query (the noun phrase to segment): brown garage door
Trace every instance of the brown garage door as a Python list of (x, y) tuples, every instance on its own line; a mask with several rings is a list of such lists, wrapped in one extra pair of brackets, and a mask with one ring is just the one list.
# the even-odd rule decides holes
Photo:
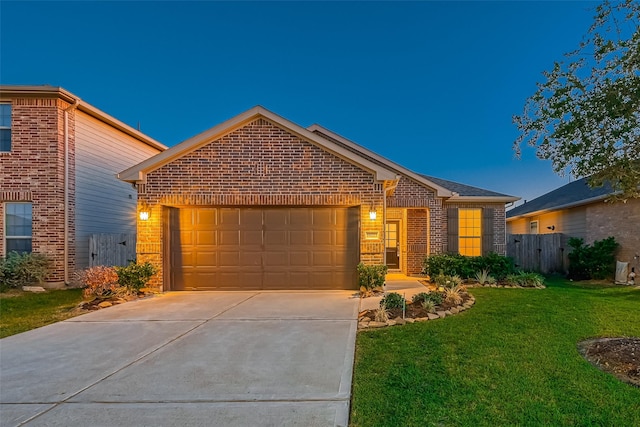
[(359, 208), (188, 208), (172, 210), (170, 221), (170, 263), (171, 289), (176, 290), (269, 289), (355, 289), (357, 284), (356, 268), (359, 258), (359, 240), (358, 235)]

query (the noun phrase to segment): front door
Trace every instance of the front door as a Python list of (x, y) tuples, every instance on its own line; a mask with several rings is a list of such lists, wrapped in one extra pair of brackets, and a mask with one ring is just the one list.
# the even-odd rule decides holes
[(399, 221), (386, 222), (385, 233), (386, 261), (386, 264), (389, 269), (400, 269), (399, 248), (400, 250), (400, 230)]

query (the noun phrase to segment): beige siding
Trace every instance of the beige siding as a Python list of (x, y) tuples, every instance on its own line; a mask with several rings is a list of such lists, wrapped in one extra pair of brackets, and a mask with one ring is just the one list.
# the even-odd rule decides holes
[[(84, 113), (77, 111), (75, 125), (76, 137), (76, 269), (87, 268), (89, 261), (89, 235), (96, 233), (136, 233), (136, 191), (131, 185), (117, 179), (116, 174), (154, 155), (159, 151), (130, 136), (123, 133)], [(135, 245), (135, 241), (126, 243)]]
[[(585, 238), (586, 234), (586, 207), (582, 206), (574, 208), (556, 211), (530, 217), (511, 220), (507, 221), (507, 234), (529, 234), (530, 221), (538, 221), (538, 226), (539, 234), (560, 233), (573, 237), (578, 237)], [(547, 227), (554, 227), (553, 231)]]

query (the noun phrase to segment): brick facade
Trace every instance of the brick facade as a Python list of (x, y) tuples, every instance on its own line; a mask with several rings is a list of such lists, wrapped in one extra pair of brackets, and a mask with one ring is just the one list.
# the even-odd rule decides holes
[[(147, 174), (146, 184), (139, 186), (139, 203), (150, 205), (152, 215), (150, 221), (138, 221), (138, 260), (151, 262), (161, 270), (152, 285), (162, 289), (164, 275), (162, 258), (163, 246), (163, 207), (204, 206), (361, 206), (361, 260), (366, 263), (379, 264), (383, 262), (382, 225), (382, 187), (375, 183), (373, 175), (357, 166), (332, 154), (264, 119), (260, 118)], [(366, 231), (378, 231), (379, 240), (365, 240)], [(376, 220), (369, 220), (369, 211), (372, 204), (379, 213)]]
[[(32, 244), (33, 252), (46, 254), (52, 259), (52, 270), (46, 281), (52, 286), (58, 286), (64, 284), (64, 171), (65, 165), (64, 146), (65, 140), (64, 111), (71, 105), (59, 99), (18, 98), (11, 100), (12, 108), (12, 151), (0, 153), (0, 242), (0, 256), (5, 256), (4, 239), (4, 202), (31, 202), (33, 207), (33, 237)], [(68, 247), (68, 271), (74, 271), (74, 212), (73, 185), (75, 179), (73, 111), (69, 111), (68, 141), (69, 151), (68, 172), (70, 201)]]
[[(205, 207), (278, 206), (334, 206), (341, 207), (360, 206), (360, 261), (366, 264), (380, 264), (384, 262), (384, 189), (394, 187), (386, 201), (386, 219), (399, 220), (401, 237), (401, 270), (408, 274), (421, 273), (424, 255), (431, 253), (442, 253), (446, 248), (446, 212), (443, 205), (444, 198), (437, 196), (434, 190), (399, 172), (399, 181), (377, 182), (373, 173), (292, 132), (278, 122), (261, 116), (228, 129), (213, 140), (202, 143), (147, 172), (143, 181), (138, 181), (139, 208), (151, 211), (150, 220), (138, 221), (138, 261), (151, 261), (160, 271), (151, 284), (159, 290), (167, 289), (168, 272), (164, 270), (167, 264), (168, 248), (164, 244), (166, 235), (169, 231), (169, 211), (173, 208), (200, 206)], [(504, 203), (466, 203), (459, 206), (488, 207), (494, 209), (495, 250), (504, 254)], [(327, 136), (327, 139), (354, 153), (353, 148)], [(378, 212), (375, 221), (368, 217), (372, 206)], [(377, 164), (383, 163), (378, 159), (365, 154), (364, 158)]]
[(620, 245), (620, 247), (616, 254), (617, 259), (624, 262), (629, 262), (631, 266), (636, 268), (636, 273), (640, 273), (640, 258), (633, 258), (640, 255), (640, 199), (631, 199), (625, 203), (619, 202), (613, 203), (609, 203), (602, 201), (587, 205), (586, 212), (586, 237), (585, 242), (591, 244), (596, 240), (600, 240), (613, 236)]

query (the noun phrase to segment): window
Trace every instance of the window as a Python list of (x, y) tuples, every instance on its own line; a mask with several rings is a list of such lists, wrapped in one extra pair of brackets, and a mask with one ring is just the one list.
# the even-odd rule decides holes
[(6, 245), (6, 254), (12, 251), (23, 252), (32, 252), (32, 203), (5, 203)]
[(11, 151), (11, 104), (0, 104), (0, 152), (7, 152)]
[(530, 227), (529, 234), (538, 234), (539, 232), (539, 222), (537, 221), (530, 221)]
[(459, 241), (458, 250), (461, 255), (470, 256), (481, 256), (482, 225), (482, 209), (465, 209), (461, 208), (459, 211), (459, 224), (458, 235)]

